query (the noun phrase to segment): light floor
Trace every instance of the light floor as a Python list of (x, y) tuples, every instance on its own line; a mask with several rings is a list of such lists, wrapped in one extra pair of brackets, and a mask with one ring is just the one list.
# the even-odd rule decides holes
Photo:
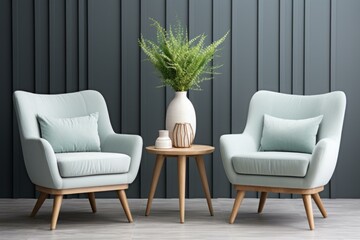
[(213, 199), (215, 217), (209, 215), (205, 199), (186, 199), (186, 215), (184, 224), (179, 224), (178, 199), (154, 199), (151, 215), (145, 218), (146, 199), (129, 199), (129, 203), (134, 219), (134, 223), (128, 223), (122, 209), (121, 205), (117, 199), (97, 199), (97, 213), (93, 214), (87, 199), (64, 199), (59, 218), (57, 230), (49, 231), (52, 200), (47, 199), (35, 218), (28, 217), (35, 203), (35, 199), (0, 199), (0, 239), (153, 239), (257, 239), (360, 239), (360, 199), (323, 199), (324, 204), (328, 212), (328, 218), (323, 219), (315, 204), (313, 204), (315, 221), (315, 231), (309, 230), (302, 199), (268, 199), (262, 214), (256, 214), (258, 199), (244, 199), (236, 220), (233, 225), (228, 224), (228, 219), (233, 203), (233, 199)]

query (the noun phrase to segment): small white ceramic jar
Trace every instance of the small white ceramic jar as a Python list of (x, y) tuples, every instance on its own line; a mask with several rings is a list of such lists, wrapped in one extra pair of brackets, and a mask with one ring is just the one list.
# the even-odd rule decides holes
[(156, 140), (155, 144), (155, 148), (172, 148), (172, 142), (169, 136), (169, 131), (167, 130), (159, 130), (159, 136)]

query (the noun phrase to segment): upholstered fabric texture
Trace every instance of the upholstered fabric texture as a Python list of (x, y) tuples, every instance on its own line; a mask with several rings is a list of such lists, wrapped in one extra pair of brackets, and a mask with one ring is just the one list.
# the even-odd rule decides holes
[(303, 177), (306, 175), (309, 163), (311, 158), (311, 154), (290, 152), (252, 152), (248, 153), (243, 153), (232, 158), (232, 161), (235, 171), (240, 174), (258, 175), (277, 176)]
[(40, 126), (41, 132), (41, 136), (49, 142), (53, 149), (55, 153), (68, 152), (79, 152), (100, 151), (100, 141), (98, 133), (98, 125), (97, 123), (99, 115), (98, 112), (86, 116), (70, 118), (56, 118), (39, 114), (37, 117)]
[[(307, 96), (286, 94), (268, 91), (259, 91), (251, 98), (248, 114), (247, 122), (243, 133), (239, 134), (229, 134), (221, 136), (220, 141), (220, 149), (222, 160), (227, 177), (232, 184), (290, 188), (312, 188), (326, 185), (331, 178), (336, 166), (341, 137), (342, 129), (346, 106), (346, 97), (344, 93), (339, 91), (323, 94)], [(315, 118), (319, 116), (323, 116), (317, 135), (317, 142), (311, 154), (305, 154), (286, 152), (277, 154), (269, 152), (258, 152), (263, 134), (264, 114), (284, 119), (297, 120)]]
[(264, 120), (260, 151), (288, 151), (295, 152), (312, 153), (316, 143), (316, 137), (318, 130), (320, 124), (323, 118), (323, 115), (312, 118), (304, 119), (286, 119), (274, 117), (267, 114), (264, 114)]
[(129, 171), (130, 163), (130, 158), (128, 155), (117, 153), (87, 152), (75, 152), (71, 153), (60, 153), (56, 154), (60, 175), (63, 177), (75, 177), (96, 175), (111, 174), (117, 174), (126, 173)]
[[(62, 94), (35, 94), (18, 90), (14, 94), (14, 103), (19, 125), (20, 136), (26, 169), (31, 181), (37, 185), (49, 188), (58, 189), (63, 189), (100, 186), (132, 183), (137, 175), (141, 159), (143, 143), (142, 139), (139, 135), (119, 134), (115, 133), (111, 125), (105, 100), (99, 92), (91, 90)], [(88, 175), (80, 177), (61, 177), (58, 162), (58, 156), (56, 155), (52, 146), (45, 138), (41, 138), (41, 133), (37, 118), (38, 115), (46, 116), (50, 116), (54, 118), (76, 118), (86, 116), (97, 112), (99, 113), (97, 124), (101, 150), (102, 153), (119, 153), (124, 154), (130, 157), (130, 162), (127, 171), (125, 164), (117, 167), (118, 171), (123, 173), (117, 173), (94, 175)], [(82, 161), (86, 161), (89, 166), (90, 164), (97, 165), (93, 162), (101, 161), (102, 157), (96, 159), (84, 157)], [(78, 175), (78, 172), (70, 174)]]

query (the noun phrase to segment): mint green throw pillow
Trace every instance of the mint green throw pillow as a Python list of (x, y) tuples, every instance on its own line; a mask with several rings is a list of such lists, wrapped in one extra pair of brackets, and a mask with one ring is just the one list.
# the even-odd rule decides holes
[(96, 152), (100, 151), (100, 139), (98, 133), (98, 119), (99, 115), (97, 112), (86, 116), (70, 118), (56, 118), (47, 116), (39, 115), (37, 117), (40, 126), (42, 138), (46, 139), (51, 145), (55, 153), (66, 152), (87, 152), (92, 151)]
[(320, 124), (323, 118), (323, 115), (317, 117), (305, 119), (297, 120), (283, 119), (264, 114), (264, 123), (260, 149), (262, 151), (282, 151), (295, 152), (312, 153), (313, 150), (316, 144), (316, 137), (318, 130)]

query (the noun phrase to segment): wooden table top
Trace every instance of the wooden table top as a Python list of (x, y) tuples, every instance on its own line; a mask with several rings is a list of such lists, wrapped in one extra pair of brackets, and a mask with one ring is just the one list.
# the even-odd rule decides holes
[(161, 155), (175, 156), (184, 155), (189, 156), (209, 154), (211, 153), (216, 149), (212, 146), (206, 145), (192, 145), (192, 147), (188, 148), (171, 148), (167, 149), (161, 148), (155, 148), (155, 146), (150, 146), (146, 147), (146, 150), (150, 153)]

